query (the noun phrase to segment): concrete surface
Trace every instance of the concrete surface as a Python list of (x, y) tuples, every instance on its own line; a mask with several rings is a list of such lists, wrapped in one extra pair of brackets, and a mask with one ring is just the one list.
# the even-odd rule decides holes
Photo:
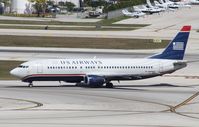
[(148, 51), (140, 50), (122, 50), (96, 49), (83, 49), (75, 48), (77, 49), (65, 48), (36, 48), (12, 47), (0, 47), (0, 60), (20, 60), (24, 61), (36, 59), (53, 58), (95, 58), (93, 57), (100, 58), (104, 58), (115, 57), (113, 58), (122, 57), (144, 57), (148, 55), (154, 54), (161, 51), (161, 49), (155, 50), (146, 50)]
[(39, 82), (35, 83), (35, 87), (31, 88), (26, 87), (27, 84), (22, 83), (19, 81), (0, 81), (0, 107), (1, 112), (0, 117), (0, 125), (8, 127), (15, 126), (15, 127), (20, 126), (20, 127), (25, 126), (33, 127), (38, 126), (44, 126), (49, 127), (54, 126), (58, 127), (67, 126), (83, 127), (81, 126), (91, 127), (110, 127), (114, 126), (123, 127), (127, 126), (144, 127), (198, 127), (199, 123), (199, 119), (198, 108), (199, 104), (198, 89), (199, 87), (197, 79), (173, 78), (169, 77), (158, 77), (158, 78), (140, 81), (124, 82), (120, 84), (116, 83), (116, 87), (113, 89), (109, 89), (103, 88), (97, 89), (76, 87), (71, 84), (62, 83), (62, 87), (58, 82)]
[[(5, 127), (28, 127), (36, 127), (40, 126), (51, 127), (61, 127), (65, 126), (78, 127), (110, 127), (114, 126), (119, 127), (125, 127), (129, 126), (134, 127), (199, 127), (199, 92), (199, 73), (198, 62), (189, 63), (187, 67), (172, 74), (145, 80), (136, 81), (114, 82), (115, 87), (113, 89), (99, 88), (100, 89), (76, 87), (72, 84), (61, 82), (61, 85), (57, 82), (34, 82), (35, 87), (29, 89), (26, 84), (19, 81), (0, 81), (0, 126)], [(198, 42), (199, 34), (194, 31), (199, 28), (197, 25), (199, 17), (198, 13), (199, 7), (196, 6), (191, 9), (183, 9), (171, 14), (174, 17), (164, 18), (168, 16), (161, 16), (160, 19), (157, 15), (153, 15), (158, 20), (153, 22), (153, 25), (136, 31), (122, 31), (118, 32), (102, 31), (89, 32), (81, 31), (77, 32), (71, 31), (45, 31), (23, 30), (0, 30), (0, 34), (34, 35), (57, 36), (80, 36), (103, 37), (115, 37), (166, 38), (171, 39), (182, 25), (187, 24), (193, 25), (193, 30), (189, 41), (186, 58), (188, 60), (198, 60), (199, 48)], [(34, 49), (29, 48), (24, 51), (20, 48), (5, 48), (1, 51), (0, 56), (3, 59), (18, 59), (43, 58), (56, 57), (54, 58), (67, 57), (72, 57), (77, 56), (77, 53), (67, 51), (65, 52), (63, 48), (58, 52), (54, 49), (38, 49), (35, 53)], [(84, 52), (79, 52), (79, 57), (91, 57), (95, 56), (108, 58), (111, 57), (144, 57), (158, 51), (143, 51), (129, 52), (121, 51), (119, 55), (115, 52), (109, 52), (103, 53), (103, 49), (98, 53), (94, 50), (90, 50), (86, 52), (87, 48)], [(145, 19), (140, 21), (145, 22), (153, 21), (151, 18), (152, 16), (148, 16), (149, 20)], [(127, 22), (132, 22), (139, 19), (133, 19)]]
[(64, 15), (57, 15), (56, 18), (45, 18), (39, 17), (41, 18), (35, 17), (20, 17), (4, 16), (0, 16), (0, 19), (5, 20), (18, 20), (33, 21), (54, 21), (69, 22), (96, 22), (102, 20), (100, 19), (95, 19), (81, 18), (81, 13), (72, 13), (74, 14), (66, 15), (68, 14)]
[(88, 37), (109, 38), (133, 38), (160, 39), (171, 39), (175, 36), (182, 26), (186, 25), (190, 25), (192, 26), (192, 30), (190, 36), (188, 48), (188, 52), (194, 53), (199, 52), (199, 42), (198, 44), (199, 36), (199, 32), (195, 31), (199, 29), (198, 18), (199, 20), (198, 10), (199, 12), (199, 6), (193, 6), (191, 9), (187, 8), (180, 9), (174, 12), (164, 13), (152, 15), (150, 15), (144, 18), (139, 18), (137, 19), (133, 18), (125, 20), (119, 22), (117, 23), (124, 24), (130, 24), (128, 23), (136, 24), (140, 23), (141, 24), (152, 24), (149, 26), (145, 27), (141, 29), (130, 31), (79, 31), (57, 30), (34, 30), (12, 29), (0, 29), (0, 35), (10, 35), (31, 36), (47, 36), (68, 37)]

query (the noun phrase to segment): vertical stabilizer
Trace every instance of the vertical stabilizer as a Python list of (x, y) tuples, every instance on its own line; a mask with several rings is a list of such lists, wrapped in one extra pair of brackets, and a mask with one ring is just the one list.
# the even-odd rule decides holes
[(191, 31), (191, 26), (183, 26), (183, 28), (181, 30), (176, 36), (169, 44), (165, 50), (161, 53), (156, 55), (151, 56), (150, 58), (153, 59), (168, 59), (179, 60), (183, 60), (185, 51), (186, 49), (187, 42), (189, 37), (190, 29)]
[(150, 8), (153, 8), (152, 4), (151, 4), (150, 0), (146, 0), (147, 4)]

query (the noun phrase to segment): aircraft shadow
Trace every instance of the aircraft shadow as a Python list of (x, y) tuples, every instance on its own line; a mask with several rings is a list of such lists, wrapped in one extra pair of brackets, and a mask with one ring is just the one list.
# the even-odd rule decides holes
[[(54, 86), (50, 86), (44, 85), (46, 86), (40, 86), (36, 85), (32, 87), (35, 88), (53, 88), (66, 87), (77, 87), (79, 86), (71, 85), (63, 85), (57, 86), (59, 85)], [(7, 88), (30, 88), (27, 86), (7, 86)]]
[(145, 85), (118, 85), (114, 87), (191, 87), (189, 86), (182, 86), (170, 84), (164, 83), (159, 83), (161, 84), (157, 84)]
[[(191, 85), (187, 86), (182, 86), (170, 84), (164, 83), (159, 83), (161, 84), (144, 85), (116, 85), (112, 88), (107, 88), (108, 89), (125, 89), (138, 90), (142, 90), (144, 89), (140, 89), (138, 88), (142, 88), (157, 87), (192, 87)], [(50, 86), (44, 85), (46, 86), (40, 86), (36, 85), (32, 87), (35, 88), (54, 88), (65, 87), (63, 88), (71, 87), (76, 88), (74, 87), (87, 88), (93, 88), (88, 86), (84, 86), (68, 85), (62, 85)], [(7, 86), (7, 88), (28, 88), (28, 86)], [(103, 87), (100, 88), (106, 88), (104, 85)], [(194, 86), (196, 86), (195, 84)]]
[(121, 85), (113, 86), (115, 87), (111, 89), (129, 90), (134, 90), (139, 91), (137, 90), (142, 91), (149, 91), (146, 89), (142, 89), (145, 88), (155, 88), (159, 87), (159, 88), (163, 87), (167, 88), (171, 88), (182, 87), (180, 88), (185, 87), (186, 88), (191, 86), (182, 86), (170, 84), (165, 83), (161, 83), (159, 84), (145, 85)]

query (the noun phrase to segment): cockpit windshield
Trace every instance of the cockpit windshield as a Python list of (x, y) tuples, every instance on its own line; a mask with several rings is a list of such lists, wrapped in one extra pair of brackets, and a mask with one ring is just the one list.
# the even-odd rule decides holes
[(20, 66), (17, 67), (19, 68), (28, 68), (29, 66), (20, 65)]

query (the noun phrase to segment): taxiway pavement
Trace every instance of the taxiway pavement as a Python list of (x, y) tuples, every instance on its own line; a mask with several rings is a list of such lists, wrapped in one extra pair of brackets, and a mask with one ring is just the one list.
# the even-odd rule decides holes
[[(23, 126), (36, 127), (40, 126), (51, 127), (61, 127), (65, 126), (78, 127), (110, 127), (114, 126), (119, 127), (199, 127), (199, 76), (198, 62), (194, 63), (189, 63), (187, 67), (172, 74), (145, 80), (123, 82), (119, 83), (114, 81), (115, 86), (113, 89), (101, 88), (96, 89), (92, 88), (75, 87), (74, 84), (69, 84), (62, 82), (59, 85), (59, 82), (35, 82), (33, 88), (28, 88), (26, 84), (19, 81), (0, 81), (0, 126), (7, 127), (14, 127)], [(159, 18), (154, 15), (157, 20), (153, 22), (153, 25), (146, 27), (147, 28), (133, 31), (122, 31), (118, 32), (110, 31), (97, 31), (91, 32), (80, 31), (76, 32), (72, 31), (39, 31), (29, 30), (0, 30), (0, 34), (4, 35), (9, 34), (25, 35), (64, 36), (79, 36), (102, 37), (117, 37), (154, 38), (171, 39), (178, 31), (181, 26), (187, 24), (193, 25), (194, 30), (191, 33), (191, 37), (189, 41), (186, 58), (188, 60), (198, 60), (199, 44), (198, 46), (199, 35), (196, 31), (198, 28), (198, 11), (199, 7), (196, 6), (191, 9), (185, 9), (172, 13), (169, 22), (165, 17), (166, 13)], [(39, 51), (36, 53), (32, 51), (25, 52), (14, 49), (11, 51), (1, 51), (0, 56), (3, 59), (18, 60), (29, 60), (30, 58), (46, 58), (67, 57), (68, 54), (73, 57), (78, 55), (71, 52), (52, 52), (48, 51), (44, 52)], [(158, 51), (156, 50), (152, 51), (144, 52), (138, 52), (132, 56), (133, 52), (129, 53), (125, 52), (119, 55), (115, 53), (109, 54), (109, 55), (101, 53), (97, 54), (89, 52), (90, 53), (79, 53), (79, 57), (87, 55), (91, 57), (95, 56), (108, 58), (109, 57), (143, 57)], [(143, 20), (149, 22), (154, 20), (146, 20), (152, 16), (150, 16)], [(139, 19), (130, 19), (134, 21)], [(176, 20), (175, 23), (171, 21)]]
[(0, 126), (9, 127), (27, 126), (32, 127), (41, 126), (50, 127), (54, 126), (59, 127), (65, 126), (86, 127), (110, 127), (114, 126), (121, 127), (125, 127), (129, 126), (134, 127), (184, 127), (198, 127), (199, 123), (199, 114), (198, 110), (199, 102), (198, 92), (199, 88), (198, 79), (194, 79), (176, 78), (171, 80), (171, 77), (159, 77), (151, 80), (128, 82), (123, 82), (119, 84), (115, 82), (116, 86), (112, 89), (100, 88), (100, 89), (76, 87), (72, 84), (61, 83), (62, 85), (56, 82), (40, 82), (35, 84), (36, 86), (32, 88), (29, 88), (24, 84), (19, 81), (0, 81)]

